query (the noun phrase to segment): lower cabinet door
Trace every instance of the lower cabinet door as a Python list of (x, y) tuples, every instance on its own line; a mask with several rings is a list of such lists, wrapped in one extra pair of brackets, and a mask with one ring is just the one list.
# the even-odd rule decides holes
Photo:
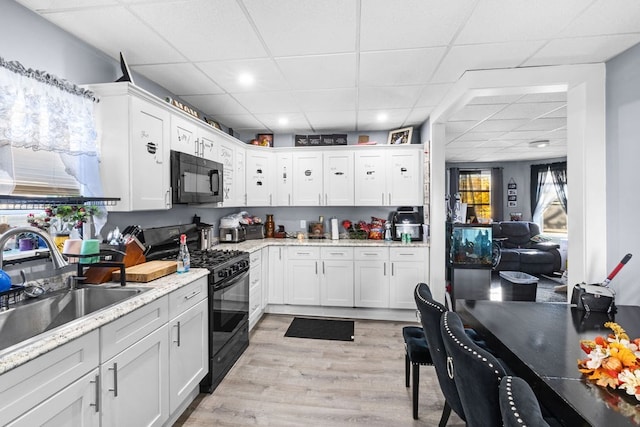
[(206, 299), (170, 321), (170, 351), (169, 355), (170, 365), (170, 374), (169, 378), (170, 390), (170, 411), (171, 415), (183, 403), (193, 389), (208, 372), (208, 311), (208, 300)]
[(98, 427), (100, 423), (100, 410), (98, 402), (99, 396), (99, 372), (97, 368), (92, 371), (18, 418), (7, 426), (14, 427), (30, 427), (34, 426), (51, 427), (67, 426), (88, 427)]
[(417, 284), (421, 282), (426, 282), (425, 273), (426, 268), (424, 262), (391, 262), (390, 295), (390, 308), (409, 309), (415, 309), (416, 305), (414, 295), (414, 291)]
[(169, 413), (168, 338), (167, 323), (136, 343), (101, 365), (102, 391), (102, 427), (120, 427), (161, 426), (168, 419)]
[(354, 269), (352, 260), (322, 260), (322, 276), (320, 292), (320, 301), (322, 306), (331, 306), (354, 307)]
[(355, 261), (354, 283), (355, 307), (385, 308), (389, 308), (389, 273), (387, 269), (388, 262), (368, 261)]

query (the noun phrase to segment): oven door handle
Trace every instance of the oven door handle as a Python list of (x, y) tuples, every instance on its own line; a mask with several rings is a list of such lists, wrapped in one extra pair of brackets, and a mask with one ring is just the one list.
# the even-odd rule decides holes
[(233, 278), (229, 281), (225, 283), (224, 283), (219, 287), (214, 287), (213, 291), (216, 292), (227, 288), (233, 286), (237, 283), (246, 279), (249, 275), (249, 270), (246, 270), (246, 271), (239, 275)]

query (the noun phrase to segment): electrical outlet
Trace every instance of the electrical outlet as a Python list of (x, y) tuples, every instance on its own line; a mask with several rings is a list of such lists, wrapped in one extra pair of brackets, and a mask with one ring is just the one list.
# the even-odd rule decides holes
[(306, 230), (307, 225), (306, 224), (306, 220), (300, 220), (300, 229), (305, 230)]

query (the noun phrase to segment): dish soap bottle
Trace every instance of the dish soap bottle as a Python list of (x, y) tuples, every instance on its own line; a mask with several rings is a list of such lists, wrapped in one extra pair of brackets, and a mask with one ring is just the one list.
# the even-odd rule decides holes
[(186, 242), (186, 235), (181, 233), (180, 240), (180, 246), (178, 255), (177, 260), (177, 273), (181, 274), (189, 271), (190, 267), (190, 256), (188, 248)]

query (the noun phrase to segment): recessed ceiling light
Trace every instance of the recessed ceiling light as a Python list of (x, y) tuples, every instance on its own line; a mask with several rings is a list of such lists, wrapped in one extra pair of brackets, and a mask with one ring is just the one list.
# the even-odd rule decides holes
[(384, 122), (388, 119), (388, 115), (385, 113), (379, 113), (377, 116), (377, 121), (380, 122)]
[(541, 148), (545, 147), (549, 145), (549, 140), (535, 140), (537, 141), (532, 141), (528, 144), (531, 146), (538, 147), (536, 148)]
[(255, 79), (253, 75), (249, 73), (243, 73), (238, 76), (238, 82), (243, 86), (252, 86), (255, 81)]
[(287, 125), (289, 122), (288, 118), (284, 117), (282, 117), (278, 119), (278, 123), (281, 125)]

